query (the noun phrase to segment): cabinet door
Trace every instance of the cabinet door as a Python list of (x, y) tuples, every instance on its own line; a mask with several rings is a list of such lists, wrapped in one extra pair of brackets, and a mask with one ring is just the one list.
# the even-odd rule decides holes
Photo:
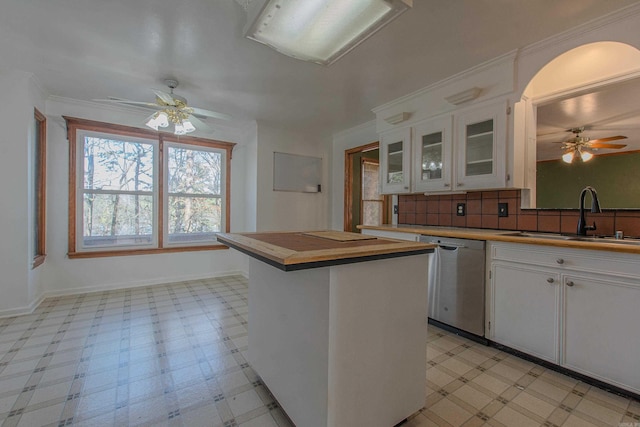
[(493, 263), (491, 275), (491, 312), (492, 322), (489, 338), (496, 342), (530, 354), (551, 362), (558, 363), (558, 326), (559, 274), (551, 270), (533, 269), (514, 263)]
[(380, 143), (380, 165), (382, 194), (397, 194), (410, 192), (410, 172), (411, 132), (410, 128), (391, 131), (383, 134), (382, 133)]
[(640, 394), (640, 286), (636, 283), (626, 283), (620, 279), (602, 279), (568, 274), (564, 279), (564, 350), (563, 365), (568, 368), (632, 391)]
[(418, 192), (439, 191), (450, 191), (452, 179), (452, 116), (447, 116), (427, 121), (415, 126), (413, 130), (413, 149), (412, 182), (414, 191)]
[(501, 102), (490, 106), (476, 108), (456, 115), (457, 131), (456, 137), (457, 161), (457, 181), (454, 189), (461, 190), (466, 190), (486, 188), (504, 188), (506, 184), (506, 103)]

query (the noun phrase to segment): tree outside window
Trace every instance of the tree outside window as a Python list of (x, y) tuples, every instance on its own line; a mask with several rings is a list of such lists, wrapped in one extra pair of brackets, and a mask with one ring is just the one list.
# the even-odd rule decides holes
[(379, 194), (379, 161), (363, 157), (361, 167), (362, 174), (361, 185), (361, 216), (360, 220), (362, 225), (380, 225), (384, 223), (386, 218), (386, 209), (385, 196)]

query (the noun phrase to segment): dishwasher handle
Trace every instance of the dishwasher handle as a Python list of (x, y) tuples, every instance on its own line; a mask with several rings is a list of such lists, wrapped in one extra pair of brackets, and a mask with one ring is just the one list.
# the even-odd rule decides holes
[(467, 246), (461, 245), (455, 245), (449, 244), (443, 245), (445, 244), (439, 244), (438, 247), (444, 250), (450, 251), (454, 251), (461, 248), (465, 248)]

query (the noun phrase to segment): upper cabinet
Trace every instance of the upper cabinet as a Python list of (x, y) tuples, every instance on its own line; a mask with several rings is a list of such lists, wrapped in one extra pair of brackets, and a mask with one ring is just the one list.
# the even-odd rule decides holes
[(506, 165), (506, 138), (507, 108), (506, 103), (501, 102), (482, 108), (476, 108), (456, 115), (457, 131), (457, 163), (456, 190), (495, 188), (502, 188), (507, 186)]
[[(386, 194), (417, 193), (449, 193), (488, 189), (525, 188), (524, 151), (514, 146), (514, 135), (522, 133), (522, 124), (514, 122), (510, 107), (516, 108), (514, 72), (517, 52), (514, 51), (469, 70), (375, 108), (376, 120), (376, 129), (380, 136), (382, 150), (381, 154), (382, 192)], [(402, 153), (396, 148), (402, 146)], [(412, 152), (407, 152), (409, 144)]]
[(493, 104), (463, 110), (459, 113), (449, 114), (420, 122), (411, 127), (389, 131), (381, 134), (382, 193), (393, 194), (427, 192), (434, 193), (463, 191), (490, 188), (502, 188), (507, 186), (505, 149), (506, 144), (507, 108), (505, 100)]
[(410, 183), (411, 139), (411, 128), (407, 128), (390, 131), (380, 136), (380, 168), (382, 188), (381, 194), (396, 194), (407, 193), (411, 192)]
[(413, 192), (428, 192), (447, 191), (452, 188), (452, 116), (447, 116), (425, 121), (415, 126), (412, 131), (414, 139), (413, 140), (412, 176)]

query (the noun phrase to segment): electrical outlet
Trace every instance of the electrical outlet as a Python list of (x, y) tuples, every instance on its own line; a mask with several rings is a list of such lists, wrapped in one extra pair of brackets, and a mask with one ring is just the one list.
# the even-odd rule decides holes
[(459, 216), (465, 216), (466, 214), (466, 204), (464, 203), (457, 203), (456, 211), (456, 215)]
[(498, 203), (498, 217), (508, 217), (508, 203)]
[(398, 206), (399, 205), (393, 205), (393, 214), (398, 214), (399, 211)]

